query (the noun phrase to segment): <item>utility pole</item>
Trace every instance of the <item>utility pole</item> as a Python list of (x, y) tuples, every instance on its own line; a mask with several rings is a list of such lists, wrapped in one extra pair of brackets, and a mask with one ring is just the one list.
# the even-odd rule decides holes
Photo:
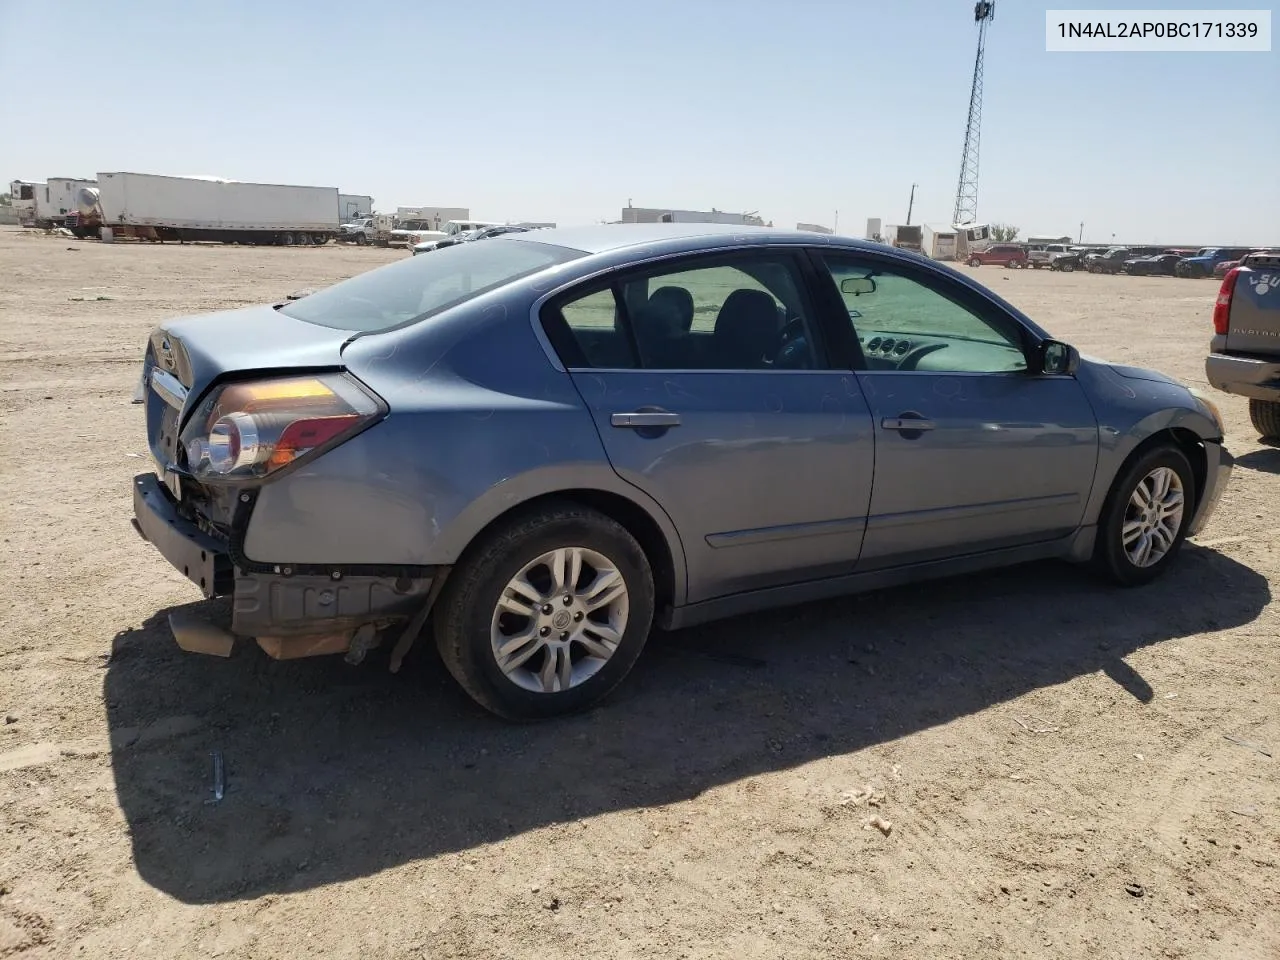
[(914, 202), (914, 194), (918, 184), (912, 183), (908, 209), (906, 217), (905, 225), (910, 226)]
[(837, 209), (834, 213), (834, 221), (833, 232), (838, 234), (839, 213)]
[(971, 223), (977, 220), (979, 164), (984, 57), (987, 29), (994, 16), (995, 0), (979, 0), (974, 7), (974, 20), (978, 27), (977, 46), (960, 172), (952, 220), (953, 224)]
[(1082, 244), (1083, 228), (1083, 222), (1081, 222), (1079, 227), (1079, 231), (1078, 244)]

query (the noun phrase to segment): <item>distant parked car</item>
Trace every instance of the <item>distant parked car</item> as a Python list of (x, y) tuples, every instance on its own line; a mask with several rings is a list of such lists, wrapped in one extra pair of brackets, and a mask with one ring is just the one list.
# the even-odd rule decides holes
[(1248, 254), (1243, 255), (1240, 259), (1221, 261), (1213, 268), (1213, 277), (1216, 279), (1221, 279), (1232, 269), (1242, 264), (1245, 257), (1255, 254), (1264, 255), (1280, 252), (1272, 248), (1261, 248), (1250, 251)]
[(1054, 256), (1068, 253), (1071, 248), (1064, 244), (1046, 244), (1031, 248), (1028, 252), (1028, 265), (1035, 269), (1049, 266)]
[(1118, 274), (1123, 267), (1124, 261), (1133, 257), (1130, 249), (1126, 247), (1111, 247), (1100, 253), (1091, 253), (1085, 257), (1085, 267), (1091, 273), (1100, 274), (1104, 273), (1111, 274)]
[(1073, 272), (1082, 268), (1085, 256), (1094, 249), (1083, 246), (1074, 246), (1068, 248), (1067, 252), (1051, 254), (1048, 264), (1050, 270), (1065, 272)]
[(1162, 275), (1171, 276), (1175, 275), (1175, 269), (1181, 258), (1176, 254), (1159, 254), (1159, 255), (1128, 259), (1123, 262), (1123, 272), (1132, 275)]
[(1179, 262), (1176, 275), (1188, 278), (1199, 279), (1211, 277), (1216, 266), (1223, 261), (1238, 260), (1250, 251), (1246, 248), (1240, 248), (1219, 247), (1217, 248), (1204, 248), (1198, 251), (1195, 256), (1184, 258)]
[(967, 262), (969, 266), (976, 267), (982, 265), (1003, 265), (1008, 268), (1026, 267), (1028, 263), (1028, 255), (1026, 249), (1020, 245), (1004, 243), (997, 243), (982, 251), (971, 252)]
[(473, 699), (504, 718), (533, 719), (584, 709), (606, 696), (633, 668), (654, 623), (669, 629), (842, 593), (1051, 557), (1089, 564), (1115, 584), (1133, 587), (1164, 575), (1216, 508), (1232, 469), (1218, 413), (1199, 393), (1158, 372), (1085, 358), (965, 272), (876, 243), (789, 231), (706, 224), (628, 224), (510, 234), (392, 263), (289, 302), (167, 321), (152, 332), (145, 352), (146, 434), (156, 466), (132, 481), (136, 529), (207, 596), (231, 596), (226, 622), (193, 629), (171, 620), (180, 646), (228, 655), (239, 636), (281, 659), (330, 653), (358, 663), (373, 646), (388, 645), (393, 668), (425, 627), (447, 669)]
[(515, 225), (498, 225), (464, 232), (438, 241), (432, 241), (415, 246), (412, 251), (414, 255), (444, 248), (460, 243), (470, 242), (515, 233), (528, 232), (533, 228)]

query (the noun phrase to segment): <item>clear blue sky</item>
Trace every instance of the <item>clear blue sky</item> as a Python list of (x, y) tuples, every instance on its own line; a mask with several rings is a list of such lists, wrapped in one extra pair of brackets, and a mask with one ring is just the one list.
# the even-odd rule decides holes
[[(912, 182), (918, 183), (914, 222), (951, 219), (976, 39), (971, 0), (508, 0), (254, 0), (87, 2), (0, 0), (0, 179), (76, 176), (119, 170), (324, 185), (373, 196), (379, 209), (414, 204), (469, 206), (478, 218), (554, 220), (567, 225), (617, 218), (623, 205), (756, 210), (777, 225), (840, 220), (841, 232), (862, 234), (867, 216), (902, 223)], [(1044, 51), (1044, 9), (1070, 4), (999, 0), (988, 43), (978, 217), (1020, 225), (1025, 235), (1084, 231), (1086, 241), (1280, 243), (1280, 54), (1051, 54)], [(1163, 8), (1216, 6), (1164, 0)], [(1096, 0), (1076, 6), (1128, 8)]]

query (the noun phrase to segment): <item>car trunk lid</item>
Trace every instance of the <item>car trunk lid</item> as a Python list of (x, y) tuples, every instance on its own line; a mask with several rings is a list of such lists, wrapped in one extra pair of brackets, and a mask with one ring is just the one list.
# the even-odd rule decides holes
[(1222, 351), (1231, 353), (1275, 356), (1280, 354), (1280, 254), (1251, 254), (1235, 273), (1233, 288), (1223, 291), (1222, 295), (1230, 295), (1229, 313)]

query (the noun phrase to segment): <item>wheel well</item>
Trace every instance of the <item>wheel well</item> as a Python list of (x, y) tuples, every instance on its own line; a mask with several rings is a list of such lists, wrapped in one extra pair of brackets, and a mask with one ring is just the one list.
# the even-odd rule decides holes
[(625, 497), (604, 491), (587, 489), (570, 489), (535, 497), (510, 508), (492, 520), (471, 540), (473, 544), (493, 528), (508, 521), (514, 515), (526, 512), (552, 501), (572, 501), (602, 513), (621, 525), (635, 538), (644, 552), (652, 570), (655, 592), (655, 610), (660, 611), (673, 603), (675, 592), (675, 570), (670, 548), (659, 526), (644, 509)]

